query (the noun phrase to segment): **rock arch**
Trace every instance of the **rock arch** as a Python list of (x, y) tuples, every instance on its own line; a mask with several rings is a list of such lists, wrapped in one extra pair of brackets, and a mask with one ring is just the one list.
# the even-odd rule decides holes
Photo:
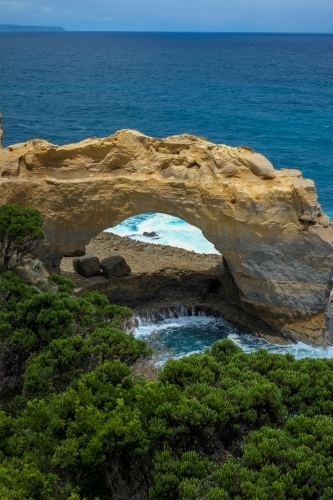
[(285, 169), (277, 171), (265, 157), (244, 146), (236, 148), (211, 143), (203, 139), (186, 134), (162, 139), (155, 139), (132, 130), (123, 130), (107, 138), (101, 139), (91, 138), (77, 144), (57, 146), (41, 140), (30, 141), (0, 150), (1, 202), (37, 207), (44, 215), (46, 241), (40, 256), (48, 267), (57, 269), (63, 254), (73, 252), (86, 244), (104, 229), (114, 226), (131, 216), (150, 211), (160, 212), (179, 217), (202, 230), (205, 236), (225, 258), (238, 290), (240, 304), (251, 314), (259, 316), (276, 330), (292, 338), (314, 343), (323, 343), (324, 339), (326, 309), (332, 282), (333, 266), (333, 226), (318, 204), (314, 184), (311, 180), (303, 179), (300, 171)]

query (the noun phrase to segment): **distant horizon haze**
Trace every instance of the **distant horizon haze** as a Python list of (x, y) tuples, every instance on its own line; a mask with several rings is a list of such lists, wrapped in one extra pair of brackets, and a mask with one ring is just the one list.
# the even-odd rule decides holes
[(67, 31), (113, 31), (136, 32), (162, 32), (273, 33), (300, 33), (329, 34), (333, 33), (333, 2), (329, 0), (317, 0), (314, 4), (313, 0), (281, 0), (277, 3), (260, 0), (234, 0), (231, 5), (222, 0), (208, 0), (204, 2), (195, 0), (160, 0), (158, 6), (151, 0), (84, 0), (74, 0), (70, 2), (63, 0), (0, 0), (1, 24), (10, 24), (28, 26), (61, 26)]
[(230, 35), (266, 35), (324, 35), (332, 36), (333, 32), (323, 32), (273, 31), (208, 31), (164, 30), (122, 30), (112, 29), (106, 30), (90, 29), (66, 29), (62, 26), (27, 25), (7, 24), (0, 24), (0, 32), (32, 32), (36, 31), (57, 33), (87, 33), (91, 32), (102, 33), (149, 33), (153, 34), (156, 33), (166, 34), (170, 33), (181, 34), (215, 34), (219, 35), (223, 34)]

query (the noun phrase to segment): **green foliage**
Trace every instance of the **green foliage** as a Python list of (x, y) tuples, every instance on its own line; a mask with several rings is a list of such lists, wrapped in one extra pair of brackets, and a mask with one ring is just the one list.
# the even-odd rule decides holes
[(0, 339), (8, 337), (8, 336), (12, 330), (12, 322), (14, 322), (18, 304), (27, 299), (30, 299), (40, 293), (38, 289), (23, 284), (18, 276), (9, 271), (4, 273), (0, 274)]
[(56, 273), (52, 273), (52, 274), (49, 279), (50, 282), (56, 284), (58, 287), (58, 291), (60, 292), (64, 292), (70, 294), (74, 289), (75, 285), (73, 281), (62, 276)]
[(95, 330), (87, 339), (77, 336), (53, 340), (40, 354), (31, 357), (25, 372), (23, 390), (26, 397), (42, 397), (52, 393), (64, 391), (67, 387), (75, 385), (82, 374), (93, 371), (105, 361), (119, 360), (130, 365), (140, 358), (149, 355), (150, 351), (146, 344), (142, 341), (134, 339), (133, 334), (127, 334), (115, 328), (107, 327)]
[[(104, 360), (121, 359), (131, 364), (141, 357), (149, 355), (150, 351), (146, 344), (119, 330), (132, 316), (132, 312), (127, 308), (109, 304), (107, 298), (95, 292), (86, 294), (78, 299), (65, 292), (43, 292), (35, 287), (24, 285), (16, 275), (10, 272), (0, 274), (0, 378), (5, 381), (0, 386), (0, 405), (9, 404), (15, 407), (14, 398), (24, 389), (25, 398), (40, 397), (49, 393), (58, 392), (73, 384), (81, 374), (93, 369)], [(57, 285), (72, 288), (72, 283), (61, 277), (56, 277)]]
[(17, 304), (24, 300), (31, 298), (36, 295), (37, 295), (41, 292), (34, 287), (23, 284), (20, 278), (12, 272), (8, 271), (0, 274), (0, 304), (1, 310), (14, 311), (16, 310)]
[[(333, 490), (333, 423), (331, 417), (319, 416), (312, 418), (302, 416), (289, 419), (284, 429), (276, 429), (264, 427), (260, 430), (250, 433), (244, 448), (244, 453), (241, 461), (231, 460), (215, 469), (212, 473), (196, 483), (192, 498), (208, 499), (212, 497), (231, 498), (250, 500), (254, 498), (272, 500), (306, 499), (320, 498), (330, 498)], [(182, 492), (179, 485), (177, 491)], [(179, 498), (187, 498), (180, 494)]]
[(130, 323), (131, 310), (109, 304), (106, 297), (93, 291), (78, 297), (72, 296), (72, 284), (55, 274), (51, 280), (60, 290), (56, 293), (23, 285), (15, 274), (8, 272), (0, 274), (0, 401), (3, 410), (0, 414), (0, 498), (8, 499), (69, 500), (128, 498), (186, 500), (246, 500), (333, 499), (333, 360), (295, 359), (291, 355), (274, 355), (263, 350), (247, 355), (229, 340), (218, 341), (206, 352), (167, 362), (155, 382), (132, 376), (131, 366), (139, 360), (150, 356), (151, 352), (146, 343), (121, 330)]
[(155, 467), (154, 480), (154, 485), (150, 491), (150, 498), (153, 500), (171, 500), (180, 498), (184, 499), (200, 499), (197, 495), (198, 491), (199, 480), (204, 478), (217, 468), (215, 464), (207, 459), (192, 451), (183, 453), (180, 458), (175, 457), (168, 449), (156, 455), (154, 466)]
[[(12, 289), (19, 278), (10, 276), (6, 283), (0, 279), (0, 290), (6, 298), (2, 313), (4, 326), (0, 330), (2, 337), (10, 338), (11, 342), (31, 352), (37, 352), (55, 339), (62, 338), (78, 334), (83, 337), (92, 333), (97, 327), (108, 326), (122, 326), (133, 313), (127, 308), (109, 304), (106, 298), (94, 292), (87, 293), (78, 298), (73, 297), (64, 292), (60, 293), (49, 292), (41, 293), (32, 287), (28, 287), (20, 284), (14, 293)], [(21, 302), (15, 301), (21, 297)], [(1, 281), (3, 286), (1, 290)]]
[(14, 268), (22, 262), (25, 257), (35, 249), (39, 241), (44, 238), (44, 234), (42, 230), (43, 220), (39, 211), (35, 209), (29, 209), (14, 205), (6, 204), (0, 206), (0, 271)]
[(232, 349), (231, 340), (216, 343), (212, 351), (220, 356), (223, 350), (233, 352), (235, 356), (225, 357), (224, 364), (220, 363), (210, 354), (194, 355), (178, 360), (169, 361), (159, 377), (163, 383), (171, 383), (182, 389), (182, 396), (178, 402), (169, 407), (168, 419), (173, 422), (175, 437), (188, 447), (189, 443), (197, 449), (204, 448), (207, 453), (212, 452), (218, 442), (223, 441), (223, 446), (235, 445), (249, 429), (255, 429), (265, 424), (282, 424), (286, 415), (286, 409), (283, 403), (282, 395), (276, 386), (265, 377), (251, 370), (239, 369), (238, 364), (234, 360), (244, 356), (238, 349)]
[[(214, 344), (206, 354), (169, 362), (161, 374), (164, 383), (171, 382), (181, 388), (183, 395), (194, 397), (201, 405), (186, 423), (186, 428), (191, 427), (192, 440), (187, 440), (185, 448), (196, 449), (204, 463), (209, 456), (213, 469), (200, 476), (194, 472), (185, 478), (181, 468), (184, 446), (179, 446), (180, 441), (171, 441), (174, 455), (156, 455), (151, 498), (163, 498), (162, 489), (167, 492), (166, 497), (178, 499), (248, 499), (279, 500), (332, 498), (333, 486), (333, 424), (332, 399), (333, 367), (332, 360), (303, 359), (297, 362), (292, 356), (273, 355), (264, 350), (248, 355), (233, 347), (228, 340)], [(178, 419), (182, 416), (184, 422), (185, 410), (177, 402), (173, 407)], [(196, 427), (204, 414), (206, 419), (203, 424), (206, 435), (200, 440), (200, 426)], [(222, 360), (219, 371), (213, 361)], [(210, 446), (207, 431), (210, 427), (212, 437)]]

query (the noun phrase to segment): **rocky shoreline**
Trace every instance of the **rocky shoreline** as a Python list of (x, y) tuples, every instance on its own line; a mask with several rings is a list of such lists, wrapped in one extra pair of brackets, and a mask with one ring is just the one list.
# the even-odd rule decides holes
[(288, 340), (280, 336), (259, 319), (248, 315), (237, 302), (237, 293), (234, 287), (232, 278), (225, 266), (221, 255), (213, 254), (201, 254), (179, 248), (136, 241), (126, 237), (122, 237), (104, 231), (87, 245), (85, 253), (95, 255), (101, 260), (113, 253), (120, 253), (132, 269), (131, 275), (107, 280), (103, 275), (85, 278), (73, 270), (73, 257), (64, 257), (61, 266), (62, 274), (75, 282), (75, 294), (80, 295), (87, 291), (96, 290), (106, 294), (111, 301), (120, 305), (127, 305), (142, 318), (158, 318), (178, 311), (181, 307), (190, 315), (202, 312), (212, 316), (222, 317), (236, 325), (243, 331), (276, 343), (288, 343)]

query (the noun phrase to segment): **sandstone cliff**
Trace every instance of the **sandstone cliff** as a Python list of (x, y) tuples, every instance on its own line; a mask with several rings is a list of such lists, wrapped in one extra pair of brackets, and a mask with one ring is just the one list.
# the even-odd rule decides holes
[(325, 318), (333, 271), (333, 227), (319, 206), (313, 181), (302, 178), (301, 171), (283, 169), (277, 172), (265, 157), (244, 146), (236, 148), (211, 143), (203, 139), (186, 134), (162, 139), (154, 139), (132, 130), (123, 130), (105, 139), (88, 139), (77, 144), (57, 146), (41, 140), (30, 141), (0, 150), (1, 202), (37, 207), (44, 215), (46, 240), (40, 257), (48, 267), (58, 269), (63, 255), (80, 249), (105, 228), (114, 226), (131, 216), (150, 211), (160, 212), (176, 216), (200, 228), (207, 239), (212, 242), (224, 257), (238, 290), (238, 301), (246, 311), (261, 318), (274, 329), (290, 338), (312, 343), (324, 343)]

